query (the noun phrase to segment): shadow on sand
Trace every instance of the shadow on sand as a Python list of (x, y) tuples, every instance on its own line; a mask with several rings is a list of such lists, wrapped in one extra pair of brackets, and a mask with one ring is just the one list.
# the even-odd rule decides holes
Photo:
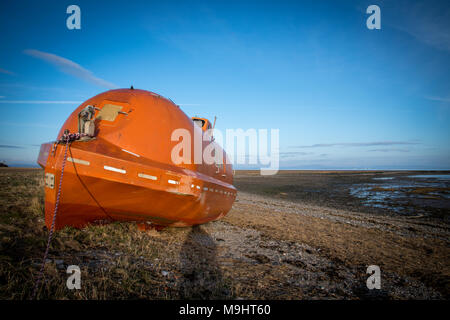
[(181, 249), (180, 257), (182, 277), (178, 280), (179, 299), (223, 299), (229, 296), (229, 291), (226, 286), (223, 279), (222, 273), (217, 261), (217, 248), (214, 239), (199, 226), (194, 226), (189, 233)]

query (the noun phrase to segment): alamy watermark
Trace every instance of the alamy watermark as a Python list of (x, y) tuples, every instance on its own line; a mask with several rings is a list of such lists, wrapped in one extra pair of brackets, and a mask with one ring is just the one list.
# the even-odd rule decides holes
[[(66, 10), (66, 13), (71, 15), (66, 18), (66, 25), (69, 30), (81, 30), (81, 8), (77, 5), (69, 5)], [(366, 13), (371, 15), (366, 19), (366, 25), (369, 30), (377, 29), (377, 30), (381, 29), (381, 8), (377, 5), (369, 5), (366, 10)]]
[(375, 265), (369, 265), (365, 273), (370, 274), (366, 282), (367, 288), (370, 290), (377, 289), (381, 289), (381, 271), (379, 266)]
[(65, 273), (70, 274), (66, 282), (66, 285), (69, 290), (77, 289), (81, 289), (81, 271), (78, 265), (69, 265)]
[(366, 25), (369, 30), (377, 29), (381, 29), (381, 11), (379, 6), (375, 5), (370, 5), (366, 10), (367, 15), (368, 14), (372, 14), (367, 18), (366, 23)]
[(66, 13), (71, 15), (66, 19), (66, 25), (69, 30), (72, 30), (77, 29), (77, 30), (81, 29), (81, 10), (79, 6), (77, 5), (71, 5), (67, 7), (66, 12)]
[[(180, 128), (173, 131), (170, 140), (179, 142), (171, 149), (171, 159), (174, 164), (214, 164), (219, 167), (228, 164), (248, 165), (255, 167), (259, 167), (261, 175), (273, 175), (277, 173), (279, 169), (279, 129), (271, 129), (269, 135), (269, 129), (248, 129), (244, 131), (243, 129), (226, 129), (225, 135), (218, 129), (209, 129), (203, 132), (200, 130), (194, 130), (193, 137), (190, 130), (184, 128)], [(224, 156), (220, 146), (224, 146), (228, 156)]]

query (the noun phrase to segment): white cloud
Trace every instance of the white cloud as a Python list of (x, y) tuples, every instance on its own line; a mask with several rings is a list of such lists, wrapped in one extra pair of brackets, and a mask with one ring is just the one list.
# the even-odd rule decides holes
[(43, 52), (38, 50), (29, 49), (24, 51), (24, 53), (31, 56), (45, 61), (57, 67), (60, 71), (71, 75), (83, 80), (90, 82), (99, 86), (112, 89), (118, 87), (114, 84), (106, 81), (102, 79), (97, 77), (90, 71), (84, 68), (78, 64), (66, 58), (50, 53)]
[(333, 147), (337, 146), (346, 147), (357, 147), (378, 146), (383, 146), (404, 145), (415, 145), (419, 144), (418, 142), (398, 141), (380, 141), (376, 142), (360, 142), (356, 143), (352, 142), (338, 143), (316, 144), (311, 145), (295, 146), (291, 146), (294, 148), (308, 148)]
[(58, 100), (0, 100), (0, 103), (7, 104), (81, 104), (82, 102), (83, 101), (78, 101)]
[(417, 1), (413, 2), (404, 0), (400, 1), (382, 2), (380, 7), (391, 14), (389, 22), (395, 28), (407, 33), (423, 43), (428, 45), (445, 51), (450, 52), (450, 10), (448, 10), (448, 4), (444, 1)]
[(52, 128), (50, 129), (59, 128), (55, 125), (46, 123), (18, 123), (4, 122), (0, 122), (0, 125), (3, 126), (7, 126), (24, 127), (28, 127), (47, 128)]
[(434, 101), (444, 102), (448, 102), (446, 103), (450, 102), (450, 98), (439, 97), (433, 96), (431, 97), (426, 97), (426, 99)]
[(0, 148), (11, 149), (23, 149), (23, 147), (22, 146), (14, 145), (0, 145)]
[(407, 149), (375, 149), (371, 150), (367, 150), (370, 152), (409, 152), (409, 150)]
[(15, 75), (15, 73), (4, 69), (0, 68), (0, 73), (11, 75)]

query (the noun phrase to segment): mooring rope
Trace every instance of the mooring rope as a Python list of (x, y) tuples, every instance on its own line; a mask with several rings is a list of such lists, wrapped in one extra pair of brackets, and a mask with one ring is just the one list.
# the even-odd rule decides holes
[(64, 156), (62, 163), (61, 170), (61, 174), (58, 189), (55, 205), (52, 222), (48, 238), (46, 249), (43, 258), (40, 271), (34, 287), (32, 298), (34, 300), (36, 297), (39, 287), (41, 281), (44, 273), (45, 265), (47, 258), (51, 242), (53, 236), (55, 223), (61, 194), (62, 185), (64, 170), (67, 158), (67, 151), (68, 147), (71, 142), (79, 139), (84, 136), (88, 136), (85, 134), (76, 133), (70, 134), (67, 129), (57, 143), (62, 142), (60, 143), (65, 143)]

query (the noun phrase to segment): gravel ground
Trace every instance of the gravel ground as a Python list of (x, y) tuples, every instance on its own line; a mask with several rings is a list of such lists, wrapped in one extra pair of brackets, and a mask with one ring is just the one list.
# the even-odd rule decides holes
[[(297, 203), (240, 192), (237, 201), (229, 215), (221, 222), (215, 222), (204, 226), (205, 230), (209, 231), (212, 238), (224, 240), (217, 243), (220, 259), (230, 259), (234, 261), (230, 266), (234, 270), (237, 262), (245, 269), (252, 270), (261, 275), (257, 281), (263, 287), (269, 289), (264, 294), (271, 298), (335, 299), (448, 299), (449, 255), (448, 242), (449, 228), (441, 225), (400, 217), (391, 217), (354, 212)], [(367, 276), (366, 269), (371, 264), (380, 266), (382, 274), (382, 290), (368, 290), (366, 284)], [(247, 280), (247, 285), (254, 287), (252, 278)], [(243, 273), (252, 275), (253, 271), (248, 271)]]

